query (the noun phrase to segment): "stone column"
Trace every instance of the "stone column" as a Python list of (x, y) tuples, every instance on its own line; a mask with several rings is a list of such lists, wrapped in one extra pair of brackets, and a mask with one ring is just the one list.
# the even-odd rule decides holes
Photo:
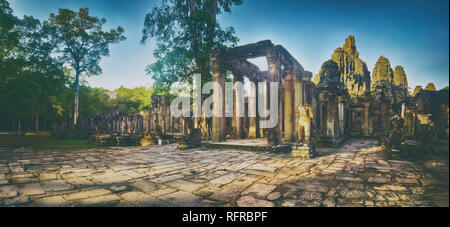
[(122, 116), (121, 118), (123, 119), (121, 121), (122, 125), (121, 130), (121, 134), (125, 134), (127, 130), (127, 126), (126, 122), (127, 124), (126, 120), (126, 116)]
[(213, 83), (214, 81), (213, 90), (213, 108), (212, 131), (212, 140), (216, 142), (224, 141), (225, 139), (225, 95), (225, 79), (226, 73), (222, 66), (219, 58), (220, 52), (214, 52), (211, 56), (211, 70), (213, 74)]
[[(268, 128), (268, 141), (269, 145), (278, 145), (282, 143), (281, 136), (281, 128), (282, 106), (282, 87), (281, 60), (278, 52), (275, 48), (267, 54), (268, 65), (268, 69), (269, 68), (267, 81), (268, 83), (268, 89), (270, 92), (270, 82), (274, 82), (278, 83), (278, 93), (276, 94), (278, 101), (278, 106), (270, 108), (278, 108), (278, 114), (277, 125), (273, 128)], [(269, 100), (271, 95), (269, 92)]]
[(327, 102), (323, 101), (320, 101), (319, 107), (320, 109), (320, 128), (321, 132), (320, 135), (325, 136), (328, 134), (327, 118), (328, 114), (327, 111), (328, 111), (326, 107), (327, 107)]
[(299, 135), (300, 133), (298, 130), (298, 126), (300, 122), (298, 122), (300, 115), (300, 108), (303, 104), (304, 106), (303, 93), (303, 84), (302, 77), (297, 73), (296, 72), (294, 79), (295, 83), (294, 94), (294, 123), (295, 121), (294, 130), (294, 138), (299, 139)]
[(249, 113), (252, 107), (256, 116), (251, 116), (249, 115), (249, 133), (248, 135), (249, 139), (255, 139), (259, 137), (260, 137), (260, 135), (258, 121), (258, 81), (252, 81), (253, 85), (250, 86), (248, 102), (248, 105)]
[(284, 99), (284, 129), (285, 131), (284, 136), (284, 140), (287, 142), (292, 142), (293, 140), (295, 124), (294, 117), (294, 109), (293, 111), (294, 105), (294, 79), (295, 75), (293, 70), (288, 70), (287, 69), (285, 78)]
[(344, 100), (341, 98), (339, 98), (338, 101), (338, 110), (339, 130), (340, 136), (342, 136), (344, 135), (345, 119), (344, 121), (345, 105)]
[(188, 130), (186, 122), (186, 118), (182, 117), (180, 118), (182, 122), (182, 132), (184, 136), (187, 136), (188, 134)]
[(245, 102), (244, 91), (241, 89), (237, 89), (239, 88), (236, 82), (239, 82), (243, 84), (244, 80), (243, 76), (238, 73), (236, 73), (235, 78), (234, 91), (235, 89), (235, 96), (234, 101), (235, 99), (235, 106), (234, 104), (235, 110), (234, 120), (235, 134), (236, 138), (241, 139), (243, 138), (243, 131), (244, 127), (243, 120), (244, 116), (238, 116), (240, 112), (241, 113), (245, 113)]
[(404, 103), (402, 103), (401, 116), (404, 120), (405, 116), (406, 104)]
[(364, 101), (363, 120), (363, 132), (366, 136), (370, 135), (369, 116), (370, 106), (370, 102), (366, 101), (365, 103)]

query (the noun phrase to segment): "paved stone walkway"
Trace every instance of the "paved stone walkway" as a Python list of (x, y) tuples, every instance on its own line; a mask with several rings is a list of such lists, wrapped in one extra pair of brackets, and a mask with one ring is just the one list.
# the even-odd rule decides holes
[(0, 206), (244, 206), (393, 206), (448, 206), (448, 183), (436, 179), (414, 163), (384, 158), (377, 141), (352, 139), (338, 149), (327, 148), (319, 150), (319, 156), (307, 161), (291, 158), (286, 154), (275, 154), (229, 150), (177, 150), (175, 145), (157, 146), (145, 148), (140, 147), (82, 151), (36, 151), (25, 148), (0, 148)]

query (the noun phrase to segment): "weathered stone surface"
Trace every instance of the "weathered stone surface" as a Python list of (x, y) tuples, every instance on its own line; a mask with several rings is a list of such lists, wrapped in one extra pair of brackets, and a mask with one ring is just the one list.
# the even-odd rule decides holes
[(319, 73), (320, 77), (320, 81), (318, 85), (316, 86), (321, 87), (328, 87), (333, 88), (344, 89), (343, 84), (340, 80), (340, 75), (339, 68), (337, 64), (337, 63), (332, 60), (328, 60), (322, 64), (321, 69)]
[(410, 95), (414, 97), (415, 96), (421, 91), (423, 90), (422, 86), (418, 85), (420, 86), (416, 86), (412, 94)]
[(29, 197), (25, 196), (19, 196), (21, 197), (9, 198), (4, 200), (4, 205), (7, 206), (22, 206), (30, 203), (31, 201)]
[(326, 207), (335, 207), (336, 205), (336, 201), (334, 199), (330, 198), (326, 198), (323, 203), (323, 206)]
[(245, 197), (241, 197), (237, 202), (237, 205), (240, 207), (273, 207), (274, 205), (273, 203), (268, 201), (264, 200), (255, 199), (254, 197), (250, 196), (243, 196)]
[(159, 207), (168, 206), (168, 203), (165, 202), (156, 198), (157, 197), (153, 197), (141, 192), (131, 191), (133, 192), (127, 192), (120, 195), (125, 201), (130, 203), (136, 206), (143, 207)]
[(108, 194), (110, 195), (105, 195), (94, 197), (78, 200), (73, 203), (77, 206), (109, 206), (117, 204), (121, 199), (118, 195), (114, 194)]
[(201, 197), (191, 193), (180, 191), (159, 197), (162, 200), (168, 202), (171, 206), (190, 207), (197, 207), (201, 206)]
[(53, 181), (46, 181), (41, 183), (43, 188), (45, 189), (45, 191), (51, 192), (67, 190), (75, 188), (74, 187), (66, 183), (65, 181), (61, 180), (55, 180)]
[(157, 189), (157, 185), (156, 184), (146, 180), (140, 180), (142, 181), (138, 181), (131, 184), (131, 186), (139, 189), (143, 191), (144, 192), (148, 193), (153, 191)]
[(41, 181), (50, 180), (56, 180), (57, 178), (57, 174), (55, 173), (41, 173), (39, 177)]
[(14, 197), (18, 195), (18, 187), (15, 185), (8, 185), (6, 186), (1, 186), (0, 189), (0, 198), (5, 198)]
[(273, 185), (259, 184), (255, 184), (253, 185), (245, 191), (244, 190), (243, 195), (253, 194), (258, 197), (265, 197), (273, 191), (273, 190), (277, 187)]
[[(372, 73), (371, 90), (371, 96), (375, 105), (382, 103), (387, 103), (391, 105), (400, 103), (406, 99), (407, 93), (407, 82), (406, 75), (403, 68), (401, 66), (396, 68), (396, 76), (394, 79), (394, 72), (391, 67), (390, 61), (384, 56), (380, 56), (376, 63)], [(378, 124), (384, 124), (387, 122), (381, 122)], [(392, 108), (392, 106), (388, 108)]]
[(281, 197), (281, 193), (279, 192), (274, 192), (272, 193), (267, 196), (267, 199), (273, 201), (271, 200), (276, 200), (280, 198)]
[(35, 195), (44, 194), (45, 192), (44, 188), (38, 183), (34, 183), (30, 184), (25, 184), (20, 190), (20, 192), (24, 195)]
[(64, 195), (64, 198), (68, 200), (76, 200), (89, 198), (103, 195), (110, 194), (111, 192), (111, 191), (101, 188), (97, 189), (88, 190), (84, 191), (70, 194)]
[(377, 85), (382, 85), (386, 82), (392, 84), (394, 75), (389, 60), (383, 56), (380, 56), (376, 63), (372, 73), (372, 79), (371, 83), (372, 87), (379, 86)]
[(200, 184), (198, 184), (182, 180), (174, 180), (176, 181), (172, 181), (165, 184), (167, 185), (177, 189), (186, 191), (191, 192), (195, 191), (201, 188), (203, 186)]
[(399, 87), (403, 89), (408, 89), (408, 83), (406, 74), (403, 67), (401, 66), (397, 66), (394, 71), (393, 81), (394, 85)]
[(334, 61), (338, 64), (339, 68), (340, 75), (340, 79), (345, 85), (351, 97), (360, 97), (364, 96), (366, 91), (368, 91), (370, 84), (370, 73), (368, 70), (366, 63), (359, 58), (359, 53), (356, 47), (354, 35), (350, 35), (350, 36), (346, 38), (345, 42), (342, 48), (339, 48), (335, 50), (331, 58)]
[(429, 83), (426, 87), (425, 90), (428, 91), (436, 91), (435, 85), (433, 83)]
[[(9, 168), (0, 178), (8, 181), (7, 185), (0, 186), (0, 206), (175, 206), (305, 206), (309, 207), (324, 206), (328, 207), (341, 206), (448, 206), (448, 189), (442, 180), (423, 171), (422, 167), (410, 161), (394, 160), (382, 155), (378, 141), (367, 139), (350, 139), (339, 148), (316, 148), (317, 156), (309, 160), (301, 160), (282, 154), (229, 150), (178, 150), (175, 145), (167, 145), (156, 147), (121, 148), (101, 149), (94, 152), (86, 151), (68, 151), (60, 152), (48, 151), (36, 152), (29, 150), (21, 152), (9, 152), (8, 148), (0, 148), (0, 160), (5, 160), (9, 163), (20, 163), (24, 156), (33, 163), (45, 159), (45, 164), (37, 164), (36, 174), (23, 173), (15, 174)], [(128, 191), (111, 191), (111, 186), (115, 185), (114, 180), (104, 181), (100, 179), (118, 178), (122, 176), (126, 178), (119, 184), (128, 186)], [(14, 175), (18, 178), (35, 178), (39, 181), (35, 183), (19, 184), (8, 180)], [(448, 162), (428, 166), (448, 174)], [(58, 180), (52, 180), (54, 176), (40, 178), (41, 173), (55, 173)], [(76, 160), (78, 164), (69, 168), (67, 164)]]
[(52, 196), (50, 197), (45, 197), (37, 200), (36, 202), (37, 206), (44, 207), (67, 207), (71, 205), (61, 196)]

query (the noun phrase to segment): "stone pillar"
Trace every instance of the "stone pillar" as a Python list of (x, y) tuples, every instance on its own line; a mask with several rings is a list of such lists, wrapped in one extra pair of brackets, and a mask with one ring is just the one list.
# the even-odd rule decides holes
[(234, 83), (235, 96), (234, 101), (235, 99), (235, 103), (234, 108), (235, 106), (234, 124), (235, 134), (236, 138), (241, 139), (243, 138), (243, 131), (244, 127), (243, 120), (244, 116), (238, 116), (239, 113), (245, 113), (245, 101), (244, 92), (242, 89), (238, 89), (239, 87), (236, 82), (239, 82), (243, 84), (244, 80), (243, 76), (237, 73), (237, 75), (235, 75), (235, 85)]
[(182, 124), (182, 132), (184, 136), (187, 136), (188, 134), (188, 128), (186, 122), (186, 118), (182, 117), (180, 118), (182, 122), (181, 126)]
[(327, 109), (327, 102), (323, 101), (321, 101), (319, 102), (320, 116), (320, 135), (325, 136), (328, 134), (327, 117), (328, 116)]
[(363, 120), (363, 132), (365, 136), (366, 136), (370, 135), (370, 131), (369, 116), (370, 106), (370, 102), (366, 101), (365, 103), (364, 101)]
[(345, 113), (345, 104), (343, 99), (341, 98), (339, 98), (338, 101), (338, 124), (340, 137), (344, 135), (345, 119), (344, 115)]
[(127, 117), (123, 116), (121, 118), (121, 126), (122, 124), (121, 129), (121, 134), (125, 134), (127, 129), (125, 128), (127, 127), (126, 124), (126, 118)]
[(127, 115), (126, 115), (124, 116), (123, 117), (123, 134), (128, 134), (128, 128), (129, 128)]
[[(278, 93), (274, 95), (278, 96), (278, 106), (270, 108), (278, 108), (278, 117), (276, 126), (268, 129), (268, 141), (269, 145), (278, 145), (282, 143), (281, 136), (281, 131), (282, 103), (282, 84), (281, 61), (280, 56), (277, 50), (273, 49), (272, 51), (268, 53), (267, 57), (268, 63), (268, 68), (269, 68), (267, 81), (268, 83), (268, 89), (270, 92), (270, 82), (274, 82), (278, 83)], [(273, 95), (269, 93), (268, 100), (270, 100), (270, 96)]]
[[(202, 97), (202, 93), (201, 80), (200, 83), (193, 83), (193, 102), (191, 106), (192, 110), (193, 118), (192, 116), (193, 122), (193, 128), (196, 129), (200, 129), (201, 127), (201, 120), (202, 113), (201, 115), (202, 103), (201, 105)], [(196, 116), (197, 112), (195, 111), (200, 110), (200, 113), (198, 113), (201, 116)], [(199, 106), (197, 106), (197, 101), (200, 101)]]
[(303, 84), (302, 77), (297, 73), (296, 72), (294, 79), (295, 83), (294, 94), (294, 129), (295, 127), (294, 134), (294, 138), (299, 139), (299, 135), (300, 133), (298, 130), (299, 126), (298, 128), (299, 123), (298, 120), (300, 116), (300, 107), (304, 105), (303, 94)]
[(258, 115), (259, 117), (258, 110), (258, 81), (252, 81), (253, 85), (250, 86), (248, 102), (249, 114), (251, 109), (252, 107), (254, 110), (254, 114), (256, 114), (256, 116), (251, 116), (249, 115), (249, 133), (248, 135), (249, 139), (255, 139), (259, 137), (260, 137), (259, 127), (258, 122)]
[(223, 69), (219, 58), (220, 52), (214, 52), (211, 56), (211, 70), (213, 74), (213, 83), (214, 81), (213, 90), (213, 108), (212, 131), (212, 140), (216, 142), (223, 141), (225, 140), (225, 108), (225, 78), (226, 74), (224, 69)]
[(406, 105), (405, 103), (402, 103), (401, 116), (404, 120), (405, 119), (405, 115)]
[(284, 140), (287, 142), (292, 142), (294, 137), (294, 123), (295, 125), (294, 116), (294, 109), (293, 111), (294, 105), (294, 80), (295, 74), (294, 76), (294, 71), (290, 70), (289, 69), (286, 73), (285, 79), (284, 98)]

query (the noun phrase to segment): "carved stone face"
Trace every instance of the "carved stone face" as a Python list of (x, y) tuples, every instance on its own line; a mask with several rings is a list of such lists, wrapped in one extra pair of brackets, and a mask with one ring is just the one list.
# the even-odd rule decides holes
[(321, 83), (324, 82), (324, 83), (331, 82), (338, 82), (339, 80), (339, 69), (337, 63), (336, 64), (333, 60), (329, 60), (322, 65), (320, 73), (320, 77)]

